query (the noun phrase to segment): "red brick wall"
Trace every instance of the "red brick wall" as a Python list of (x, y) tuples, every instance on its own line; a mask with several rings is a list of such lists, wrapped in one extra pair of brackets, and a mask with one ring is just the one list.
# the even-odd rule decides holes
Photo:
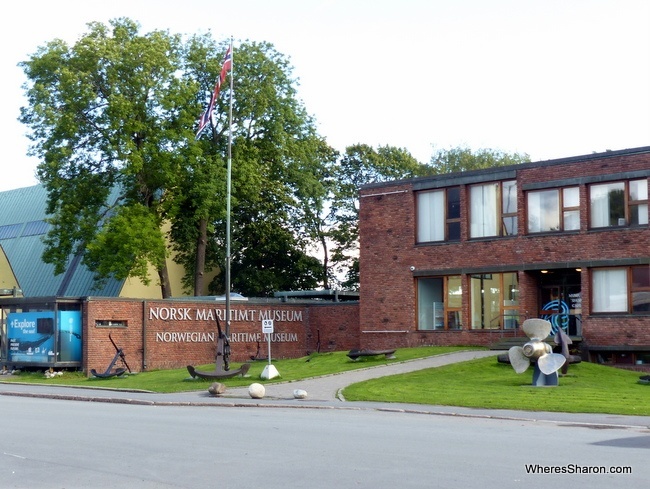
[[(360, 249), (361, 303), (360, 307), (361, 347), (408, 346), (421, 344), (458, 345), (485, 345), (494, 341), (495, 333), (478, 331), (416, 331), (416, 279), (420, 270), (444, 275), (446, 270), (461, 270), (466, 273), (486, 267), (508, 271), (519, 271), (520, 299), (520, 318), (536, 317), (538, 309), (538, 293), (535, 278), (523, 271), (523, 266), (538, 266), (576, 261), (583, 263), (603, 260), (648, 257), (650, 248), (650, 231), (648, 227), (598, 231), (588, 230), (589, 215), (587, 184), (579, 182), (581, 205), (581, 230), (576, 234), (526, 235), (526, 211), (524, 186), (528, 184), (606, 175), (635, 171), (646, 172), (650, 169), (650, 154), (557, 161), (551, 164), (523, 165), (517, 170), (518, 210), (519, 235), (512, 237), (468, 241), (468, 186), (461, 186), (462, 216), (461, 242), (449, 244), (416, 245), (415, 194), (409, 181), (363, 188), (360, 194)], [(588, 341), (649, 344), (650, 317), (617, 317), (606, 321), (589, 317), (589, 274), (582, 272), (582, 291), (583, 333)], [(464, 293), (462, 312), (465, 324), (469, 324), (470, 305)], [(468, 290), (466, 280), (463, 289)], [(613, 182), (621, 177), (612, 177)]]
[(335, 308), (327, 304), (310, 306), (308, 310), (309, 318), (309, 330), (307, 336), (307, 349), (310, 353), (316, 351), (324, 352), (349, 350), (355, 348), (359, 348), (359, 304), (355, 302), (338, 304)]
[[(217, 330), (216, 317), (221, 312), (221, 327), (225, 333), (225, 307), (224, 303), (188, 301), (146, 301), (93, 298), (84, 307), (84, 364), (88, 373), (92, 368), (102, 373), (108, 367), (116, 351), (109, 339), (109, 332), (117, 346), (123, 349), (129, 367), (135, 371), (184, 367), (188, 365), (201, 365), (215, 362)], [(266, 358), (268, 354), (268, 342), (262, 334), (262, 315), (273, 314), (275, 336), (271, 344), (271, 358), (298, 358), (316, 350), (319, 337), (322, 351), (349, 349), (358, 344), (358, 303), (301, 304), (248, 302), (244, 304), (231, 304), (231, 362), (235, 363), (248, 361), (258, 354)], [(98, 320), (127, 321), (127, 328), (95, 326)]]

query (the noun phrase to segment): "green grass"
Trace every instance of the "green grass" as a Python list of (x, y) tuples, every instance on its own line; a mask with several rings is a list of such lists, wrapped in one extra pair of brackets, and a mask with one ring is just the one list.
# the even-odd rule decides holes
[(600, 413), (650, 416), (650, 386), (637, 383), (640, 373), (585, 362), (570, 365), (567, 375), (561, 376), (557, 387), (532, 387), (532, 369), (517, 375), (510, 365), (498, 363), (495, 358), (488, 357), (471, 361), (372, 380), (352, 385), (344, 389), (343, 394), (347, 401), (359, 401), (404, 402), (420, 404), (461, 406), (479, 408), (582, 413)]
[[(296, 359), (272, 360), (273, 364), (278, 370), (282, 377), (270, 380), (260, 380), (260, 376), (268, 362), (264, 361), (253, 362), (247, 376), (218, 380), (229, 387), (247, 386), (254, 381), (264, 384), (296, 380), (343, 372), (356, 369), (382, 365), (456, 351), (471, 349), (467, 347), (420, 347), (396, 350), (396, 359), (387, 359), (383, 356), (371, 357), (363, 357), (356, 361), (349, 360), (346, 352), (315, 353), (309, 356)], [(49, 379), (45, 378), (42, 372), (24, 372), (18, 375), (0, 377), (0, 381), (24, 382), (33, 383), (142, 390), (166, 393), (205, 390), (214, 381), (203, 379), (192, 379), (186, 368), (179, 369), (146, 371), (131, 375), (103, 379), (91, 377), (87, 378), (82, 372), (66, 372), (62, 375)], [(199, 370), (214, 371), (214, 364), (194, 366)], [(232, 363), (231, 368), (239, 368), (240, 363)]]
[[(343, 393), (348, 401), (404, 402), (416, 404), (445, 405), (492, 409), (619, 414), (650, 416), (650, 386), (637, 383), (640, 373), (585, 362), (571, 365), (566, 376), (561, 376), (558, 387), (532, 387), (532, 370), (519, 375), (508, 365), (498, 363), (495, 357), (486, 358), (367, 381), (348, 386)], [(246, 386), (253, 382), (265, 384), (303, 379), (468, 349), (467, 347), (423, 347), (397, 350), (395, 361), (382, 357), (363, 357), (354, 363), (342, 352), (314, 354), (299, 359), (273, 360), (273, 364), (281, 374), (280, 378), (264, 382), (259, 377), (268, 362), (253, 362), (248, 377), (219, 380), (228, 387)], [(186, 369), (148, 371), (117, 378), (101, 379), (85, 377), (82, 373), (69, 372), (49, 380), (41, 373), (22, 373), (18, 375), (0, 377), (0, 381), (66, 385), (152, 391), (164, 393), (205, 390), (213, 381), (191, 378)], [(195, 366), (201, 370), (213, 370), (214, 364)], [(231, 368), (238, 368), (240, 364), (236, 362)]]

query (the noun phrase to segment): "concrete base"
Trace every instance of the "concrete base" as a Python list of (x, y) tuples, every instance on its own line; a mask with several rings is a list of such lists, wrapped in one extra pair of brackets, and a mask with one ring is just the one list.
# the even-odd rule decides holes
[(280, 376), (279, 372), (278, 371), (274, 365), (267, 365), (264, 369), (261, 375), (260, 374), (261, 379), (268, 380), (270, 380)]

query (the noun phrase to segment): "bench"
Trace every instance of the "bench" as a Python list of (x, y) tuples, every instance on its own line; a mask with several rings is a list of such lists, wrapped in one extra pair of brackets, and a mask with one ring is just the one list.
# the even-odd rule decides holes
[(355, 361), (362, 357), (368, 357), (375, 356), (384, 355), (386, 359), (394, 359), (395, 357), (394, 352), (395, 354), (396, 349), (376, 350), (366, 350), (352, 349), (347, 355), (351, 360)]

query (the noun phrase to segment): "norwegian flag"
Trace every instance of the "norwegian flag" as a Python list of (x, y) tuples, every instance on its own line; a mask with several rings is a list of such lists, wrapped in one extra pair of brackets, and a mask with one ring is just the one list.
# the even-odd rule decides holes
[(220, 90), (221, 86), (224, 82), (226, 78), (227, 72), (231, 70), (232, 66), (232, 45), (230, 45), (225, 55), (221, 71), (220, 76), (216, 83), (208, 106), (206, 110), (199, 119), (199, 126), (195, 137), (198, 138), (201, 133), (211, 120), (212, 115)]

